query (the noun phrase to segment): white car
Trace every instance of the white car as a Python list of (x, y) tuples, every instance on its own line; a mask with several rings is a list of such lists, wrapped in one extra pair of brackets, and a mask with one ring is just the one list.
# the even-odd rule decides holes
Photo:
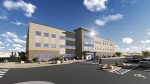
[(145, 67), (150, 68), (150, 58), (145, 58), (139, 62), (139, 66), (141, 67)]

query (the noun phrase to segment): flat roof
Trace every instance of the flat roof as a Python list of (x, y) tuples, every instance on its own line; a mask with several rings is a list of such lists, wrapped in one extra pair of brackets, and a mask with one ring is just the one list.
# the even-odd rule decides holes
[(80, 27), (74, 30), (75, 31), (82, 29), (86, 31), (93, 31), (89, 29), (84, 27)]

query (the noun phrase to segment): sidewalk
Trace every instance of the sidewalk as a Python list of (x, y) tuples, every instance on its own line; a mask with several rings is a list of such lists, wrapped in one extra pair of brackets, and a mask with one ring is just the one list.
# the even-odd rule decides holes
[(40, 64), (36, 63), (26, 63), (22, 64), (14, 62), (2, 63), (0, 63), (0, 68), (30, 68), (37, 67), (50, 66), (58, 65), (69, 64), (76, 62), (79, 62), (81, 60), (70, 60), (68, 61), (63, 61), (63, 63), (59, 64), (53, 64), (50, 62), (41, 62)]
[(114, 57), (104, 58), (100, 58), (103, 59), (115, 59), (126, 58), (123, 56), (119, 57)]

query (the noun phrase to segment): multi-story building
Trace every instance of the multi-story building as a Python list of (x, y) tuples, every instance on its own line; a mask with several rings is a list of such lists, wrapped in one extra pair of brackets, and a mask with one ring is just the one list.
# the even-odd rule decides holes
[(48, 58), (48, 59), (51, 58), (62, 56), (69, 58), (75, 57), (79, 57), (79, 59), (89, 59), (86, 57), (90, 57), (106, 55), (113, 55), (114, 53), (114, 45), (113, 41), (108, 40), (96, 37), (94, 35), (90, 35), (92, 31), (82, 27), (77, 28), (74, 32), (70, 32), (47, 26), (39, 24), (33, 23), (29, 23), (29, 26), (27, 36), (27, 42), (26, 49), (27, 55), (30, 60), (35, 57), (37, 57), (41, 59)]

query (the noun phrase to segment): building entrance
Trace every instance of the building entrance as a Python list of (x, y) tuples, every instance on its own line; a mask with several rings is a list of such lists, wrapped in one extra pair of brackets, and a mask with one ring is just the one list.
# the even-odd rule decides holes
[(85, 58), (86, 56), (86, 60), (90, 60), (94, 58), (94, 53), (86, 53)]

